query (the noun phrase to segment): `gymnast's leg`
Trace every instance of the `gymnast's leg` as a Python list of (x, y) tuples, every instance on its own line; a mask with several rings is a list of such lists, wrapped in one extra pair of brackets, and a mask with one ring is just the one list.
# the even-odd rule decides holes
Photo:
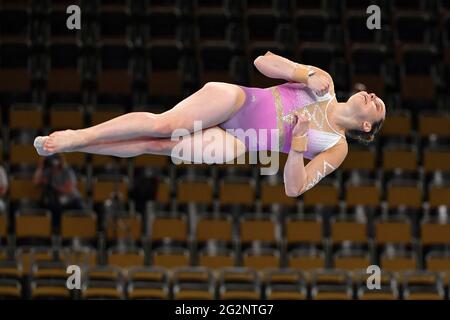
[(179, 140), (172, 141), (170, 138), (138, 138), (133, 140), (99, 143), (79, 148), (73, 151), (115, 156), (124, 158), (128, 157), (132, 157), (144, 154), (155, 154), (171, 156), (180, 160), (198, 163), (225, 163), (243, 155), (247, 151), (244, 143), (222, 129), (218, 127), (213, 127), (202, 131), (184, 136)]
[(96, 143), (123, 140), (129, 140), (141, 137), (169, 137), (175, 129), (182, 128), (193, 131), (194, 121), (202, 121), (202, 128), (208, 128), (217, 125), (225, 121), (241, 107), (245, 100), (245, 92), (237, 85), (219, 82), (209, 82), (196, 92), (180, 102), (173, 108), (161, 114), (155, 114), (148, 112), (134, 112), (123, 115), (95, 126), (83, 129), (59, 131), (53, 133), (48, 137), (42, 137), (35, 145), (39, 154), (44, 155), (60, 152), (69, 152), (81, 147)]

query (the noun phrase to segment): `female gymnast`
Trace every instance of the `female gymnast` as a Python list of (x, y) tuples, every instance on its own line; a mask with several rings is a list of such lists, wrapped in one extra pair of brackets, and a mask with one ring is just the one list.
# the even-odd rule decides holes
[[(313, 187), (324, 177), (340, 166), (348, 152), (346, 136), (365, 142), (371, 142), (382, 126), (386, 111), (384, 102), (374, 94), (363, 91), (354, 94), (345, 102), (338, 102), (335, 98), (332, 76), (319, 68), (300, 64), (270, 52), (255, 59), (254, 64), (259, 71), (266, 76), (287, 81), (286, 83), (268, 88), (253, 88), (219, 82), (210, 82), (166, 112), (155, 114), (148, 112), (132, 112), (86, 129), (57, 131), (48, 136), (36, 137), (34, 145), (38, 153), (43, 156), (63, 152), (82, 152), (123, 157), (131, 157), (143, 154), (159, 154), (171, 156), (173, 147), (185, 146), (193, 149), (198, 139), (202, 142), (202, 148), (213, 148), (217, 160), (217, 154), (224, 163), (243, 155), (246, 151), (265, 150), (278, 151), (289, 154), (283, 171), (286, 196), (296, 197)], [(256, 143), (244, 138), (231, 129), (258, 130)], [(180, 159), (195, 162), (207, 162), (204, 153), (194, 151)], [(187, 133), (181, 140), (172, 139), (171, 134), (177, 129), (185, 129)], [(193, 126), (195, 121), (201, 121), (202, 127), (201, 131)], [(278, 132), (274, 141), (270, 133), (274, 131)], [(312, 160), (304, 166), (304, 158)]]

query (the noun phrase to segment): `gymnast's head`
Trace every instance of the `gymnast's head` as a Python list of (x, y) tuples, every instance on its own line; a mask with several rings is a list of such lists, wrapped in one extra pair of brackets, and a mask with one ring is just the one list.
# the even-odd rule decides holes
[(355, 121), (356, 127), (346, 131), (347, 136), (364, 144), (368, 144), (372, 142), (382, 126), (386, 115), (386, 108), (383, 100), (373, 93), (369, 93), (366, 91), (360, 91), (355, 93), (348, 99), (347, 104), (350, 108), (351, 114)]

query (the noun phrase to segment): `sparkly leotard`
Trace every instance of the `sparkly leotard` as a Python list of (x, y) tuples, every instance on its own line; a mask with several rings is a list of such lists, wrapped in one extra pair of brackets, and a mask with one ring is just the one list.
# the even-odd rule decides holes
[(335, 98), (328, 93), (320, 98), (305, 85), (297, 83), (284, 83), (284, 84), (267, 88), (253, 88), (241, 86), (247, 96), (243, 106), (229, 119), (219, 126), (226, 130), (245, 143), (248, 151), (270, 150), (288, 153), (290, 149), (293, 128), (295, 124), (295, 111), (303, 114), (310, 119), (310, 126), (307, 133), (308, 137), (308, 151), (303, 154), (306, 158), (311, 159), (317, 154), (330, 148), (345, 136), (335, 130), (329, 123), (326, 114), (329, 103)]

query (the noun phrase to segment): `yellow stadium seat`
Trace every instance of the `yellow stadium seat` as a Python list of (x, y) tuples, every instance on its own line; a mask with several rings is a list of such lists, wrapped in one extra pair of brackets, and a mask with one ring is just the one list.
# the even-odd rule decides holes
[(177, 198), (177, 202), (181, 204), (193, 202), (196, 203), (211, 204), (213, 199), (213, 187), (210, 181), (205, 180), (203, 181), (190, 181), (182, 180), (178, 182)]
[(53, 105), (50, 111), (50, 126), (53, 130), (66, 129), (79, 129), (85, 127), (84, 122), (84, 111), (82, 106), (74, 105)]
[(220, 186), (219, 195), (219, 200), (222, 205), (228, 205), (237, 204), (246, 205), (250, 206), (254, 204), (255, 198), (254, 187), (247, 182), (221, 182)]
[(107, 253), (107, 261), (108, 265), (117, 266), (122, 268), (126, 268), (143, 266), (145, 262), (144, 249), (133, 249), (121, 250), (118, 248), (110, 248)]
[(61, 236), (63, 240), (66, 240), (76, 238), (91, 240), (95, 239), (97, 235), (97, 218), (96, 214), (92, 212), (80, 211), (67, 211), (63, 212), (61, 222)]
[(127, 239), (131, 239), (135, 241), (140, 241), (142, 237), (142, 219), (140, 215), (128, 213), (124, 216), (119, 217), (114, 221), (110, 216), (107, 221), (107, 225), (106, 236), (108, 240)]

